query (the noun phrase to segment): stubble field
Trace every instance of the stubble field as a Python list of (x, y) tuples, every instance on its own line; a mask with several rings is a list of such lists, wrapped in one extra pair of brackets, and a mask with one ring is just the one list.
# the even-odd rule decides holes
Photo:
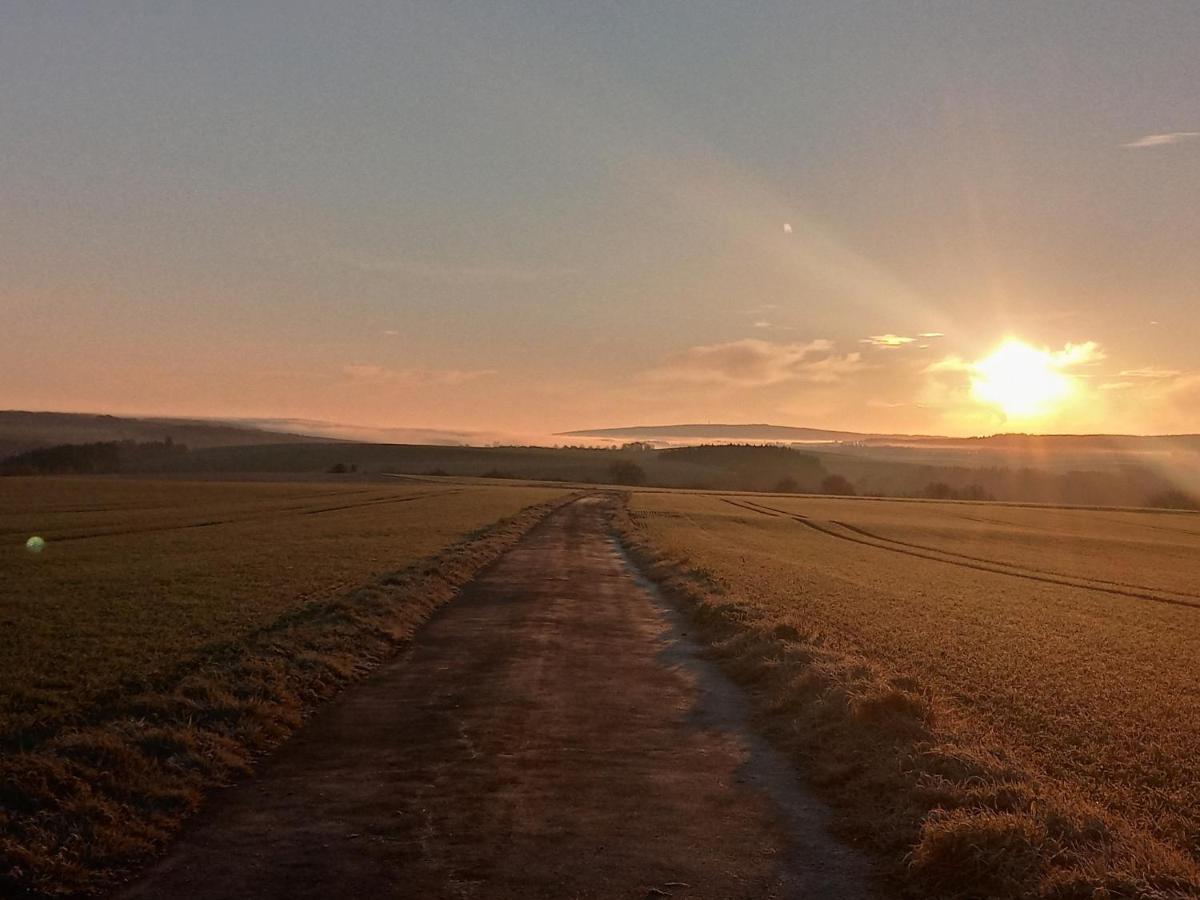
[[(6, 889), (71, 890), (103, 885), (164, 840), (206, 787), (228, 778), (298, 725), (303, 710), (379, 660), (435, 606), (515, 539), (567, 491), (549, 488), (437, 484), (193, 483), (82, 479), (0, 479), (0, 732), (0, 894)], [(47, 540), (42, 553), (29, 553), (23, 543), (32, 534)]]
[(889, 864), (893, 880), (918, 896), (1194, 896), (1200, 886), (1197, 846), (1200, 835), (1200, 706), (1195, 685), (1195, 662), (1200, 656), (1200, 518), (1195, 515), (819, 498), (643, 492), (632, 495), (626, 535), (640, 560), (679, 598), (687, 601), (725, 664), (754, 688), (762, 721), (834, 804), (842, 833), (874, 849)]

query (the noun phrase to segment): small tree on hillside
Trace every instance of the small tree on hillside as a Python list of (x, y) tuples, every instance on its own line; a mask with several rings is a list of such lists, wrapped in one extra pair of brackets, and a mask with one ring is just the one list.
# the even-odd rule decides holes
[(956, 499), (957, 493), (950, 485), (944, 482), (931, 482), (922, 490), (921, 495), (924, 498), (938, 500), (945, 500)]
[(646, 480), (645, 472), (640, 465), (629, 461), (617, 461), (610, 466), (610, 475), (613, 483), (636, 486), (645, 484)]
[(796, 479), (790, 476), (783, 476), (775, 485), (772, 490), (775, 493), (796, 493), (800, 492), (800, 486)]
[(821, 486), (821, 492), (825, 494), (847, 496), (857, 496), (857, 491), (853, 483), (843, 476), (838, 474), (832, 474), (823, 479)]

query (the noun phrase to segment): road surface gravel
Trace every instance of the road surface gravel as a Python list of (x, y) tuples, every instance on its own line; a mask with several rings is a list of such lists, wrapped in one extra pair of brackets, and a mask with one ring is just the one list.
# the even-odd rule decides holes
[(556, 511), (428, 621), (404, 652), (316, 714), (253, 778), (215, 795), (166, 856), (118, 895), (126, 900), (248, 898), (638, 898), (866, 898), (866, 865), (827, 835), (823, 807), (805, 792), (789, 766), (746, 728), (742, 696), (686, 638), (687, 625), (632, 568), (610, 532), (611, 497), (591, 496)]

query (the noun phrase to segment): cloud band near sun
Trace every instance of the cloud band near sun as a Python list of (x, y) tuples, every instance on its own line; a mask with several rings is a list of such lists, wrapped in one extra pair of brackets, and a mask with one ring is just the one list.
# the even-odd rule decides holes
[(696, 346), (670, 357), (665, 363), (646, 374), (653, 380), (720, 384), (739, 387), (760, 387), (792, 381), (804, 382), (831, 383), (863, 368), (861, 353), (838, 354), (832, 342), (823, 338), (807, 342), (778, 343), (750, 338), (736, 341)]
[(921, 332), (915, 337), (894, 334), (890, 333), (871, 336), (861, 339), (860, 343), (886, 349), (893, 349), (906, 346), (915, 343), (919, 340), (928, 340), (944, 337), (942, 332)]
[(965, 386), (973, 403), (997, 410), (1008, 420), (1028, 420), (1056, 413), (1080, 391), (1077, 368), (1104, 360), (1106, 356), (1097, 342), (1069, 343), (1061, 350), (1040, 349), (1022, 341), (1009, 339), (992, 353), (974, 362), (968, 362), (957, 356), (948, 357), (925, 368), (932, 376), (957, 375), (966, 379)]

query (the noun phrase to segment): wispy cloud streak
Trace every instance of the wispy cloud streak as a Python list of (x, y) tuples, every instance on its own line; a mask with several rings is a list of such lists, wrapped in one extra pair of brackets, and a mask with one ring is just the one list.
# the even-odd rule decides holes
[(864, 367), (860, 353), (836, 354), (831, 341), (820, 339), (804, 343), (775, 343), (758, 339), (744, 339), (736, 341), (692, 347), (670, 358), (661, 366), (647, 373), (648, 377), (655, 380), (721, 384), (740, 387), (759, 387), (792, 381), (822, 383), (832, 383)]
[(1139, 149), (1166, 146), (1190, 141), (1200, 137), (1200, 132), (1189, 131), (1187, 132), (1175, 132), (1145, 135), (1133, 141), (1122, 144), (1122, 148)]
[(875, 335), (863, 339), (859, 342), (878, 347), (893, 349), (915, 342), (915, 338), (887, 333), (889, 334)]

